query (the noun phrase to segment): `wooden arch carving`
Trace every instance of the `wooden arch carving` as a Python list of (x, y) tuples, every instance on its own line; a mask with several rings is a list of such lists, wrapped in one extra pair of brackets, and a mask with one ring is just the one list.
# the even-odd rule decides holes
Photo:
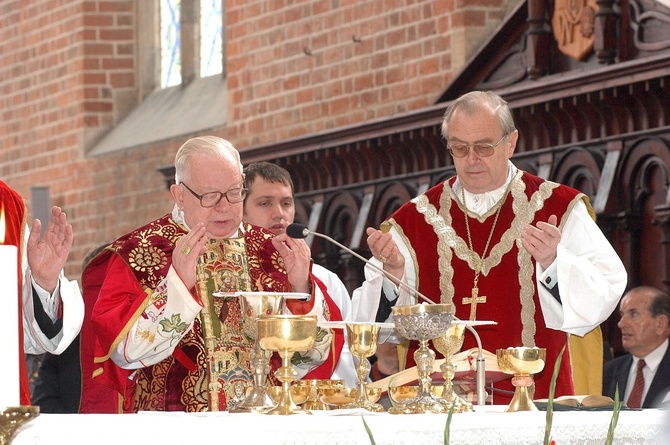
[(552, 181), (567, 185), (583, 192), (592, 200), (594, 199), (596, 194), (604, 161), (600, 153), (595, 151), (589, 151), (581, 147), (574, 147), (565, 152), (557, 161), (550, 177)]

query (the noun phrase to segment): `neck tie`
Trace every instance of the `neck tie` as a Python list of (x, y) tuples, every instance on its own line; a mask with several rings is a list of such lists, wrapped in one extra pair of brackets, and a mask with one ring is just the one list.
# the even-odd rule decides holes
[(628, 408), (640, 408), (641, 406), (642, 396), (644, 388), (644, 382), (643, 369), (646, 365), (644, 360), (642, 359), (638, 361), (636, 377), (634, 383), (634, 385), (628, 399), (627, 404)]

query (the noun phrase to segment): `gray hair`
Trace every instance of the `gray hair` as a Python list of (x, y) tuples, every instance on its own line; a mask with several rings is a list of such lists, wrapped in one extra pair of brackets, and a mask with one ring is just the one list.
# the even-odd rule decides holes
[(180, 185), (180, 178), (184, 176), (188, 169), (190, 159), (195, 155), (204, 155), (214, 157), (219, 157), (228, 158), (239, 165), (241, 175), (243, 168), (241, 161), (240, 154), (228, 140), (214, 136), (200, 136), (187, 140), (179, 149), (175, 157), (175, 183)]
[(449, 104), (445, 112), (441, 129), (442, 136), (447, 140), (450, 121), (454, 113), (457, 109), (462, 111), (467, 114), (473, 113), (483, 108), (489, 108), (495, 111), (499, 121), (500, 126), (504, 134), (508, 135), (516, 130), (512, 113), (507, 102), (497, 94), (490, 91), (472, 91), (461, 96)]

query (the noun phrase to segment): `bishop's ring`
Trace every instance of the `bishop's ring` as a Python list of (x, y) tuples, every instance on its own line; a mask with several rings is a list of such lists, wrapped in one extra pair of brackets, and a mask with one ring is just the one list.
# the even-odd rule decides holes
[(191, 249), (189, 245), (186, 244), (182, 247), (181, 251), (184, 255), (188, 255), (190, 253)]

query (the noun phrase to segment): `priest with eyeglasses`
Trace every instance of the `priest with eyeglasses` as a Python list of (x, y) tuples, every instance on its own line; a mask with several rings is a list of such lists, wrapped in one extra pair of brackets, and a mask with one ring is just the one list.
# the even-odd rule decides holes
[[(626, 286), (627, 274), (619, 257), (594, 221), (595, 215), (587, 196), (570, 187), (542, 179), (518, 168), (511, 161), (519, 135), (508, 102), (493, 92), (472, 91), (449, 103), (442, 124), (442, 131), (457, 174), (406, 203), (389, 217), (390, 231), (367, 228), (367, 241), (375, 264), (409, 285), (399, 287), (371, 268), (366, 268), (366, 281), (354, 293), (352, 301), (356, 320), (390, 319), (391, 306), (421, 303), (407, 288), (415, 288), (438, 303), (451, 303), (458, 319), (495, 321), (498, 325), (477, 327), (484, 348), (493, 352), (497, 349), (521, 346), (547, 348), (547, 367), (535, 378), (535, 398), (547, 398), (553, 367), (559, 353), (565, 347), (556, 389), (556, 396), (572, 394), (600, 394), (602, 381), (602, 336), (599, 326), (613, 312)], [(495, 384), (503, 391), (494, 393), (494, 403), (507, 403), (514, 388), (508, 380)], [(463, 350), (476, 346), (473, 338), (466, 333)], [(416, 347), (410, 344), (406, 367), (414, 366), (412, 352)]]
[[(236, 291), (264, 291), (306, 294), (310, 298), (285, 300), (289, 312), (296, 315), (313, 315), (326, 321), (330, 312), (325, 296), (327, 292), (311, 273), (311, 253), (306, 244), (242, 222), (243, 202), (247, 192), (239, 153), (228, 141), (214, 136), (201, 136), (185, 142), (175, 156), (175, 184), (170, 187), (175, 204), (172, 212), (117, 239), (89, 263), (83, 274), (84, 298), (87, 309), (81, 339), (83, 385), (80, 413), (129, 413), (141, 411), (220, 411), (233, 409), (240, 400), (240, 389), (254, 384), (254, 340), (246, 334), (242, 309)], [(312, 349), (296, 355), (294, 368), (300, 377), (329, 378), (333, 364), (326, 364), (333, 336), (329, 330), (321, 330)], [(219, 292), (234, 294), (232, 298), (214, 296)]]

